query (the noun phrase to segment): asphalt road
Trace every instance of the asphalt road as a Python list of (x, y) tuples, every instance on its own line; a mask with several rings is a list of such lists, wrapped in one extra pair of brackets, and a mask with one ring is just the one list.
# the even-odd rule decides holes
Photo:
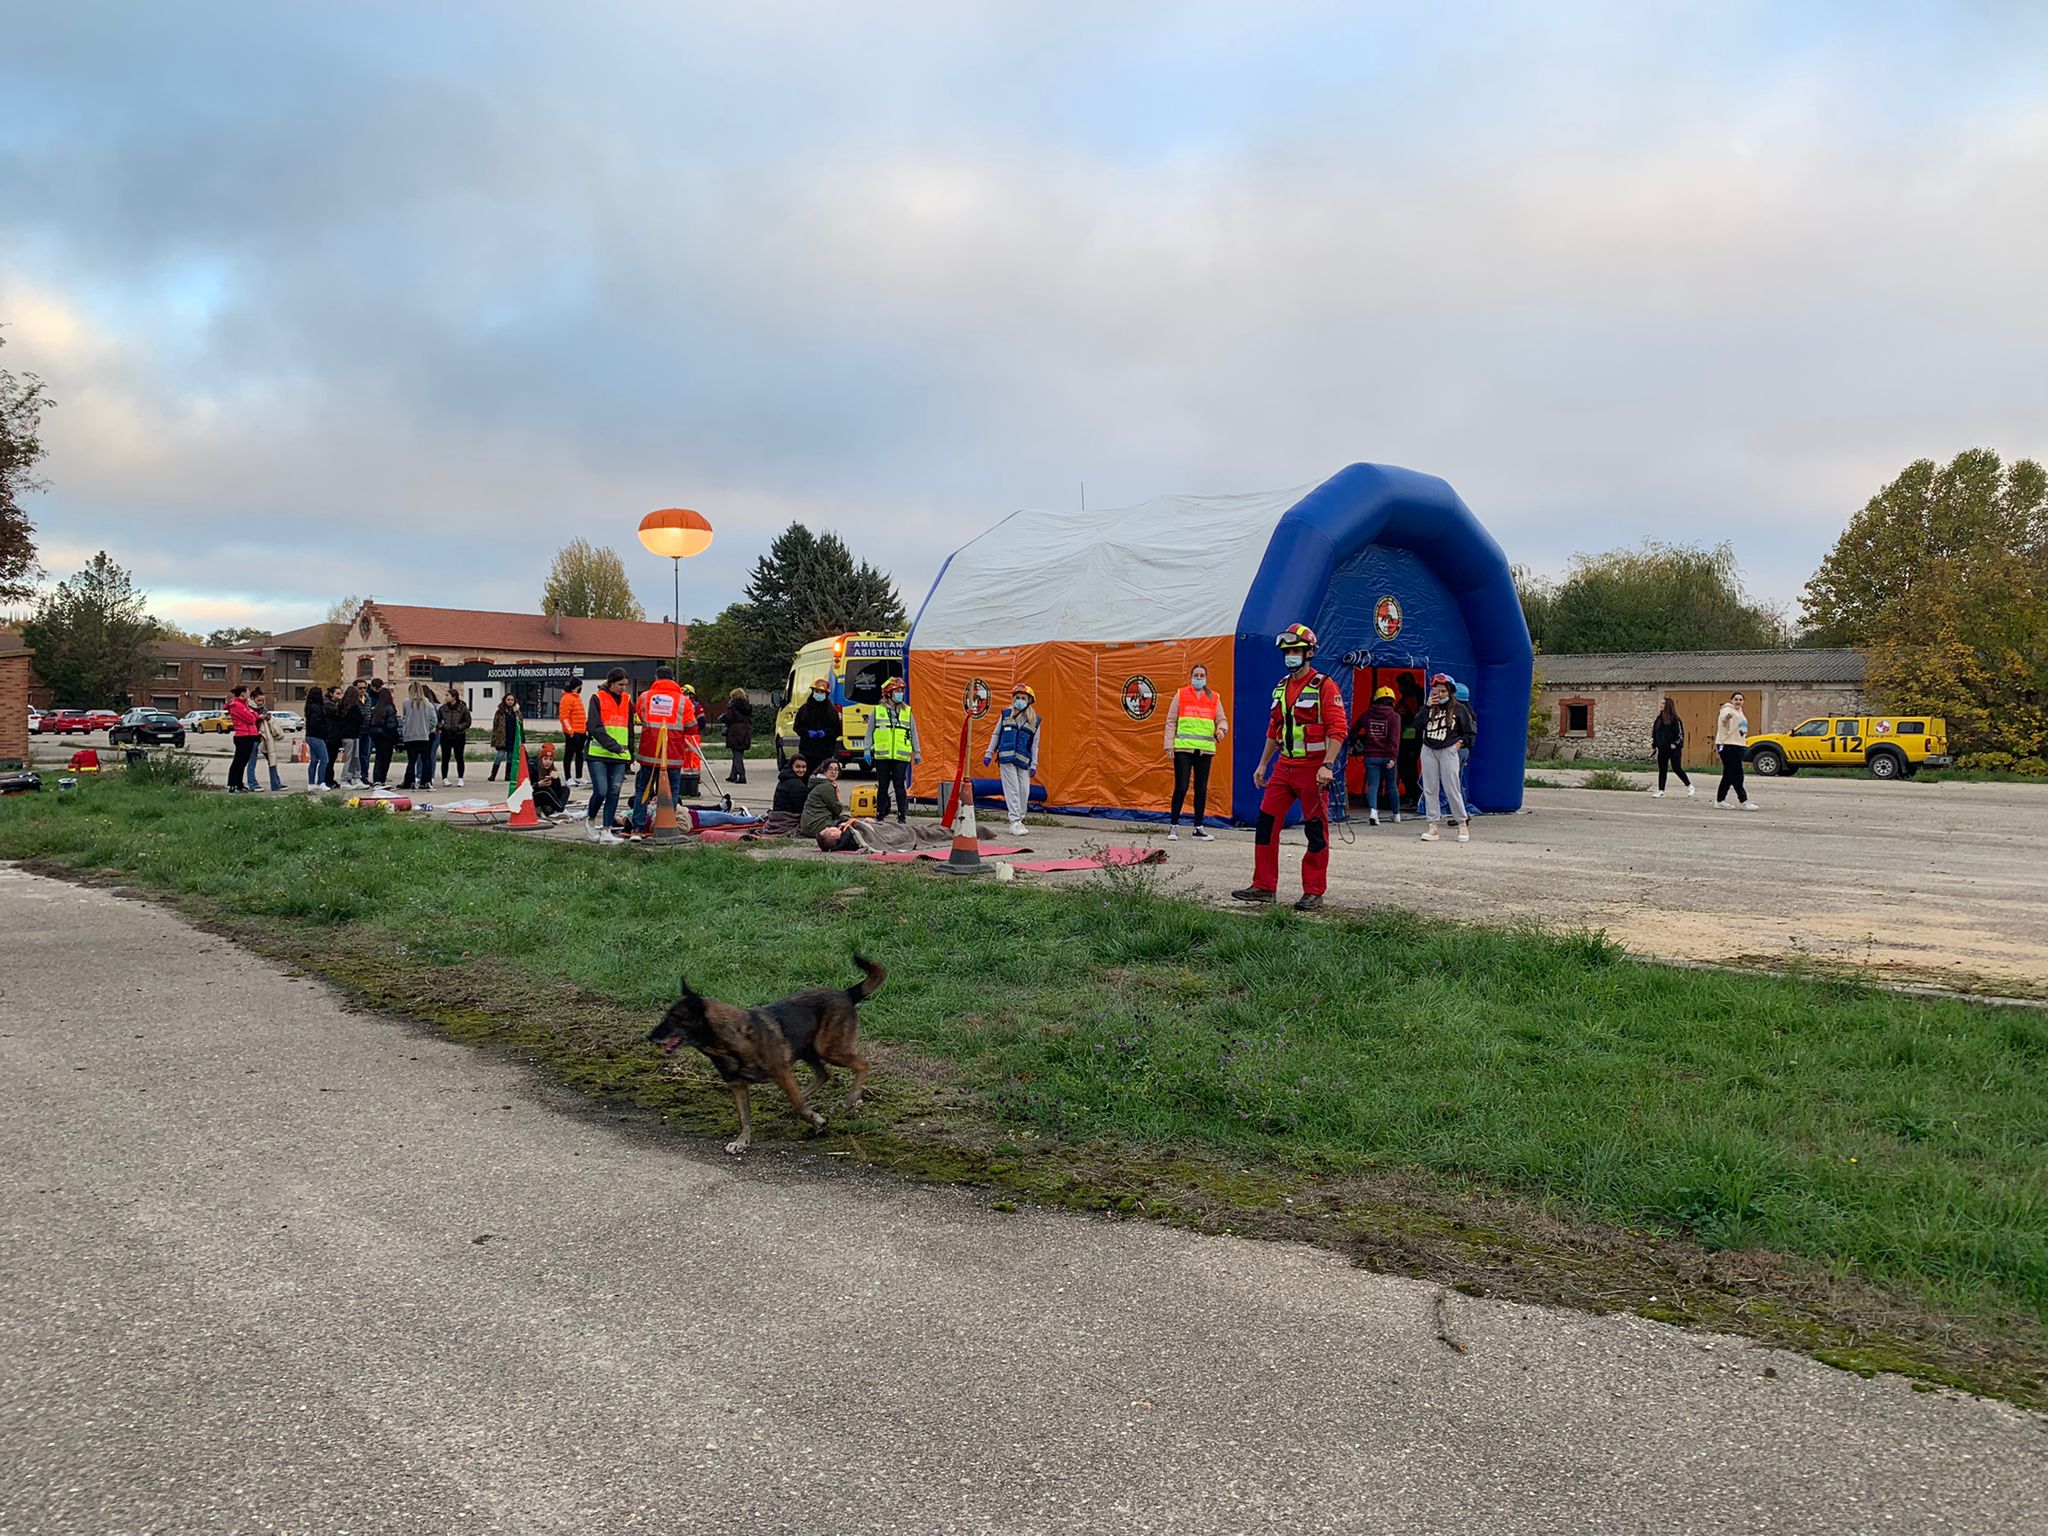
[(1651, 1324), (1479, 1302), (1351, 1268), (1323, 1253), (1055, 1213), (997, 1213), (971, 1193), (881, 1183), (796, 1154), (735, 1163), (710, 1145), (615, 1121), (539, 1090), (519, 1065), (339, 1006), (334, 996), (141, 903), (0, 869), (0, 1233), (0, 1529), (9, 1533), (216, 1532), (1246, 1532), (2018, 1532), (2048, 1529), (2048, 1425), (2012, 1407), (1842, 1374), (1782, 1352)]

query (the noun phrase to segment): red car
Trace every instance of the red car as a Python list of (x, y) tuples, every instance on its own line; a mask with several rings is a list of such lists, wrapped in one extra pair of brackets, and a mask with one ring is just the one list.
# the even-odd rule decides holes
[(121, 717), (113, 711), (95, 710), (63, 709), (46, 714), (41, 723), (41, 732), (51, 734), (86, 733), (97, 730), (108, 730), (119, 723)]

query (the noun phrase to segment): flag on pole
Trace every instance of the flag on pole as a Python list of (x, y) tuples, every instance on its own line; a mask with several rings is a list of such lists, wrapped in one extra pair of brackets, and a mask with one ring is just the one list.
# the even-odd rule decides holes
[(511, 814), (508, 825), (517, 828), (531, 828), (540, 825), (524, 748), (522, 718), (515, 710), (511, 720), (512, 787), (508, 795), (507, 807)]

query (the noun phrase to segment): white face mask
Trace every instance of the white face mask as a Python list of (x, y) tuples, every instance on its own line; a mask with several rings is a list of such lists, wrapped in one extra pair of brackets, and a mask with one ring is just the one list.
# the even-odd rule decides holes
[(1028, 700), (1025, 695), (1015, 695), (1012, 700), (1013, 708), (1020, 712), (1026, 708)]
[(825, 700), (827, 696), (825, 692), (813, 690), (810, 696), (812, 700), (821, 702)]
[(1207, 673), (1197, 672), (1192, 675), (1192, 685), (1199, 690), (1205, 690), (1207, 686)]
[(1306, 654), (1298, 650), (1289, 650), (1283, 653), (1283, 664), (1289, 671), (1302, 669), (1307, 660)]

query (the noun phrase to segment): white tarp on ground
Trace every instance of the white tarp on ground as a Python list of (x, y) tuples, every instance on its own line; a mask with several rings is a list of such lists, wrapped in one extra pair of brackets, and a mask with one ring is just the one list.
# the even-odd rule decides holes
[(1247, 594), (1279, 519), (1315, 487), (1306, 485), (1287, 490), (1223, 497), (1166, 496), (1131, 508), (1017, 512), (954, 554), (917, 620), (911, 643), (918, 650), (962, 650), (1056, 642), (1134, 642), (1234, 634)]

